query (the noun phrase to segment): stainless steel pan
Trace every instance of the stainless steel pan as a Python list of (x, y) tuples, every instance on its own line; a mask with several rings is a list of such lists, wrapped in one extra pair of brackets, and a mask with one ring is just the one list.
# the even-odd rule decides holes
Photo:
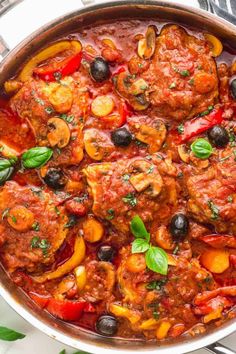
[[(31, 55), (49, 42), (69, 32), (77, 31), (86, 26), (108, 20), (123, 18), (154, 18), (158, 21), (163, 20), (181, 23), (203, 30), (209, 31), (221, 38), (224, 43), (236, 48), (236, 27), (229, 23), (206, 12), (189, 7), (161, 1), (130, 0), (132, 1), (120, 1), (108, 2), (84, 8), (64, 16), (42, 27), (27, 38), (6, 56), (0, 65), (0, 87), (6, 79), (10, 78), (27, 59)], [(37, 308), (23, 292), (11, 282), (0, 265), (0, 294), (14, 310), (34, 326), (54, 338), (68, 345), (91, 353), (102, 354), (114, 354), (118, 352), (136, 354), (136, 352), (157, 352), (163, 354), (170, 354), (173, 350), (174, 354), (186, 353), (204, 347), (214, 353), (232, 354), (233, 352), (216, 342), (236, 330), (236, 320), (229, 321), (218, 329), (213, 329), (208, 333), (196, 338), (182, 338), (177, 342), (170, 341), (159, 347), (155, 344), (121, 339), (110, 339), (99, 336), (54, 318), (49, 314)]]

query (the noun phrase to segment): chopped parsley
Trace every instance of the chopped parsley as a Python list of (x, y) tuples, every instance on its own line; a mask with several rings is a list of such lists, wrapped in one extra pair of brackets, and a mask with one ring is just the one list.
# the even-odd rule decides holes
[(154, 169), (154, 165), (152, 165), (148, 168), (147, 173), (147, 174), (151, 174), (152, 173)]
[(31, 241), (31, 249), (36, 248), (40, 248), (42, 251), (43, 255), (46, 255), (48, 251), (48, 250), (50, 247), (50, 245), (46, 239), (41, 239), (38, 237), (33, 237)]
[(159, 319), (160, 315), (160, 313), (156, 310), (154, 310), (153, 313), (153, 318), (157, 320)]
[(108, 220), (112, 220), (114, 218), (115, 214), (115, 213), (114, 209), (108, 209), (107, 212), (108, 216), (106, 216), (107, 221)]
[(233, 196), (231, 195), (227, 197), (227, 201), (230, 203), (234, 202), (233, 201)]
[(173, 254), (176, 255), (178, 253), (179, 249), (179, 245), (176, 245), (176, 246), (173, 251)]
[(86, 194), (81, 195), (83, 196), (73, 198), (74, 200), (80, 203), (82, 203), (86, 200), (88, 199), (88, 194), (84, 193)]
[(37, 97), (34, 98), (35, 102), (36, 102), (42, 106), (46, 105), (45, 104), (43, 100)]
[(129, 204), (131, 205), (129, 206), (135, 207), (137, 204), (137, 199), (133, 193), (129, 193), (124, 197), (122, 198), (123, 202)]
[(32, 193), (36, 195), (40, 198), (42, 198), (42, 189), (39, 187), (32, 187), (30, 188), (32, 192)]
[(53, 113), (54, 112), (53, 108), (49, 107), (46, 107), (45, 110), (46, 113), (49, 114)]
[(54, 209), (57, 215), (60, 215), (60, 211), (56, 205), (54, 208)]
[(167, 280), (167, 278), (165, 278), (160, 280), (154, 281), (153, 281), (147, 284), (146, 287), (147, 290), (159, 290), (157, 291), (161, 290), (162, 287), (166, 284)]
[(176, 87), (176, 83), (174, 82), (169, 85), (169, 89), (177, 88)]
[(210, 208), (212, 215), (211, 213), (211, 218), (214, 220), (218, 219), (219, 215), (219, 211), (218, 207), (214, 204), (212, 200), (209, 200), (207, 203), (209, 208)]
[(130, 178), (130, 175), (128, 174), (124, 174), (122, 177), (122, 178), (124, 182), (128, 182)]
[(212, 282), (213, 280), (214, 279), (210, 276), (208, 276), (202, 280), (204, 281), (203, 282), (208, 284)]
[(192, 85), (194, 85), (194, 79), (193, 78), (189, 80), (189, 84)]
[(229, 132), (229, 138), (230, 146), (232, 147), (236, 145), (236, 137), (233, 131), (231, 129)]
[(179, 72), (181, 75), (185, 77), (190, 76), (190, 74), (189, 70), (184, 70)]
[(182, 124), (180, 124), (177, 128), (179, 134), (183, 134), (184, 132), (184, 125)]
[(207, 115), (214, 109), (214, 106), (212, 105), (210, 106), (208, 106), (207, 110), (206, 110), (198, 115), (201, 117)]
[(34, 222), (32, 226), (32, 229), (35, 231), (39, 231), (40, 230), (40, 226), (39, 222)]
[(138, 63), (138, 67), (141, 68), (143, 67), (143, 64), (142, 63)]
[(177, 178), (183, 178), (183, 172), (180, 172), (177, 174)]
[(64, 229), (66, 228), (70, 228), (76, 225), (78, 220), (77, 221), (77, 217), (74, 215), (70, 215), (69, 218), (68, 222), (64, 225)]
[(10, 216), (14, 224), (15, 223), (16, 225), (17, 221), (17, 220), (15, 216), (13, 215)]
[(147, 146), (148, 145), (144, 143), (139, 140), (136, 139), (135, 142), (135, 144), (139, 147), (143, 148)]
[(60, 117), (62, 119), (68, 123), (69, 123), (73, 122), (74, 118), (74, 115), (61, 114)]

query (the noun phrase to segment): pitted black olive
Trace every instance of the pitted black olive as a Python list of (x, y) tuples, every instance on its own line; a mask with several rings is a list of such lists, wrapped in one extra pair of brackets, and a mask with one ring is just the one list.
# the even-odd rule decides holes
[(127, 146), (131, 143), (132, 139), (132, 136), (130, 132), (124, 127), (123, 128), (119, 128), (115, 130), (111, 133), (111, 139), (115, 146)]
[(96, 326), (95, 326), (98, 333), (105, 336), (112, 336), (116, 334), (118, 327), (118, 323), (115, 317), (110, 315), (103, 315), (101, 316), (100, 316), (96, 323)]
[(107, 61), (100, 57), (96, 57), (91, 63), (90, 66), (90, 73), (93, 79), (97, 82), (102, 82), (106, 80), (110, 77), (110, 70)]
[(45, 183), (51, 188), (54, 189), (62, 189), (65, 185), (67, 181), (67, 179), (63, 172), (60, 168), (49, 168), (44, 178), (43, 178)]
[(223, 127), (219, 125), (215, 125), (215, 126), (208, 130), (208, 137), (210, 141), (212, 144), (213, 145), (220, 148), (225, 147), (229, 142), (229, 136), (227, 130)]
[(113, 247), (109, 245), (103, 245), (99, 247), (97, 254), (97, 256), (100, 261), (104, 261), (111, 262), (115, 254), (115, 251)]
[(181, 213), (177, 213), (179, 214), (176, 214), (172, 217), (170, 225), (170, 232), (174, 241), (182, 241), (186, 236), (188, 232), (189, 227), (189, 223), (188, 219), (186, 215)]
[(233, 79), (230, 84), (230, 88), (231, 92), (233, 98), (236, 99), (236, 79)]

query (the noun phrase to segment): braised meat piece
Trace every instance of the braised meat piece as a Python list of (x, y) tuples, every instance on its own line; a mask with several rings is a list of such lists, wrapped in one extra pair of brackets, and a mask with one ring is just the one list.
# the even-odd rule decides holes
[(122, 160), (112, 163), (107, 163), (93, 164), (84, 169), (84, 173), (87, 178), (93, 200), (93, 211), (95, 215), (108, 220), (117, 227), (118, 230), (125, 232), (129, 231), (129, 223), (133, 216), (137, 214), (146, 222), (154, 219), (155, 215), (160, 214), (164, 204), (175, 206), (177, 202), (177, 193), (178, 187), (173, 177), (176, 172), (175, 168), (167, 158), (166, 162), (154, 157), (152, 161), (138, 158), (127, 160)]
[(44, 191), (39, 188), (27, 186), (23, 187), (12, 181), (6, 183), (0, 193), (0, 212), (2, 216), (1, 229), (1, 257), (7, 269), (11, 272), (19, 268), (25, 268), (31, 272), (36, 269), (41, 264), (49, 264), (53, 262), (55, 253), (60, 247), (67, 235), (68, 229), (64, 227), (68, 220), (63, 207), (59, 206), (56, 209), (53, 200), (53, 194)]
[(214, 225), (218, 232), (236, 232), (236, 204), (234, 196), (236, 189), (236, 169), (234, 159), (234, 153), (230, 147), (220, 154), (217, 162), (212, 163), (208, 169), (202, 170), (192, 169), (191, 174), (187, 173), (186, 182), (189, 195), (188, 206), (187, 204), (188, 210), (192, 217), (200, 222)]
[(171, 25), (163, 28), (157, 39), (155, 52), (147, 71), (142, 74), (142, 78), (148, 83), (150, 94), (150, 101), (159, 116), (181, 121), (181, 120), (195, 116), (205, 110), (216, 102), (218, 95), (218, 81), (215, 61), (212, 57), (209, 46), (205, 40), (188, 34), (184, 29), (176, 25)]

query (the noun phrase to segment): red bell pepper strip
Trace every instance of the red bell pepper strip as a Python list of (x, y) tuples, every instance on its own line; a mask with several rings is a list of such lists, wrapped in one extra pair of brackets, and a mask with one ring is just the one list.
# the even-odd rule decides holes
[(68, 321), (74, 321), (78, 320), (82, 316), (83, 312), (95, 312), (95, 308), (89, 303), (84, 301), (80, 301), (76, 302), (77, 301), (62, 300), (58, 300), (50, 296), (38, 294), (30, 291), (29, 295), (35, 303), (39, 305), (40, 307), (45, 309), (53, 315), (63, 320)]
[(77, 302), (75, 301), (61, 300), (57, 300), (54, 298), (50, 298), (48, 303), (46, 307), (47, 311), (49, 312), (56, 317), (66, 321), (75, 321), (79, 319), (80, 319), (87, 304), (85, 301), (81, 301)]
[(227, 235), (222, 235), (212, 234), (214, 235), (210, 235), (202, 236), (201, 235), (200, 240), (215, 248), (221, 248), (225, 247), (236, 248), (236, 238), (235, 236)]
[(198, 135), (216, 125), (221, 123), (223, 119), (222, 114), (223, 116), (223, 112), (221, 108), (217, 109), (215, 109), (210, 113), (202, 117), (195, 118), (191, 120), (185, 122), (183, 128), (183, 133), (179, 134), (179, 138), (181, 144), (187, 141), (193, 137)]
[(205, 291), (196, 295), (194, 299), (194, 304), (197, 306), (204, 304), (209, 300), (217, 297), (218, 296), (231, 297), (235, 297), (236, 295), (236, 286), (228, 286), (224, 287), (221, 287), (211, 291)]
[(194, 308), (194, 313), (197, 315), (205, 315), (211, 313), (211, 312), (216, 310), (219, 308), (225, 308), (233, 306), (234, 304), (233, 302), (225, 297), (221, 296), (218, 296), (208, 301), (204, 304), (199, 305), (198, 307)]
[(82, 52), (80, 52), (76, 54), (67, 58), (60, 62), (50, 66), (35, 68), (34, 70), (34, 74), (38, 76), (41, 79), (45, 81), (55, 81), (61, 78), (69, 75), (74, 73), (79, 67), (81, 62), (82, 56)]
[(45, 308), (47, 305), (51, 296), (43, 295), (32, 292), (29, 292), (29, 295), (32, 300), (41, 308)]

